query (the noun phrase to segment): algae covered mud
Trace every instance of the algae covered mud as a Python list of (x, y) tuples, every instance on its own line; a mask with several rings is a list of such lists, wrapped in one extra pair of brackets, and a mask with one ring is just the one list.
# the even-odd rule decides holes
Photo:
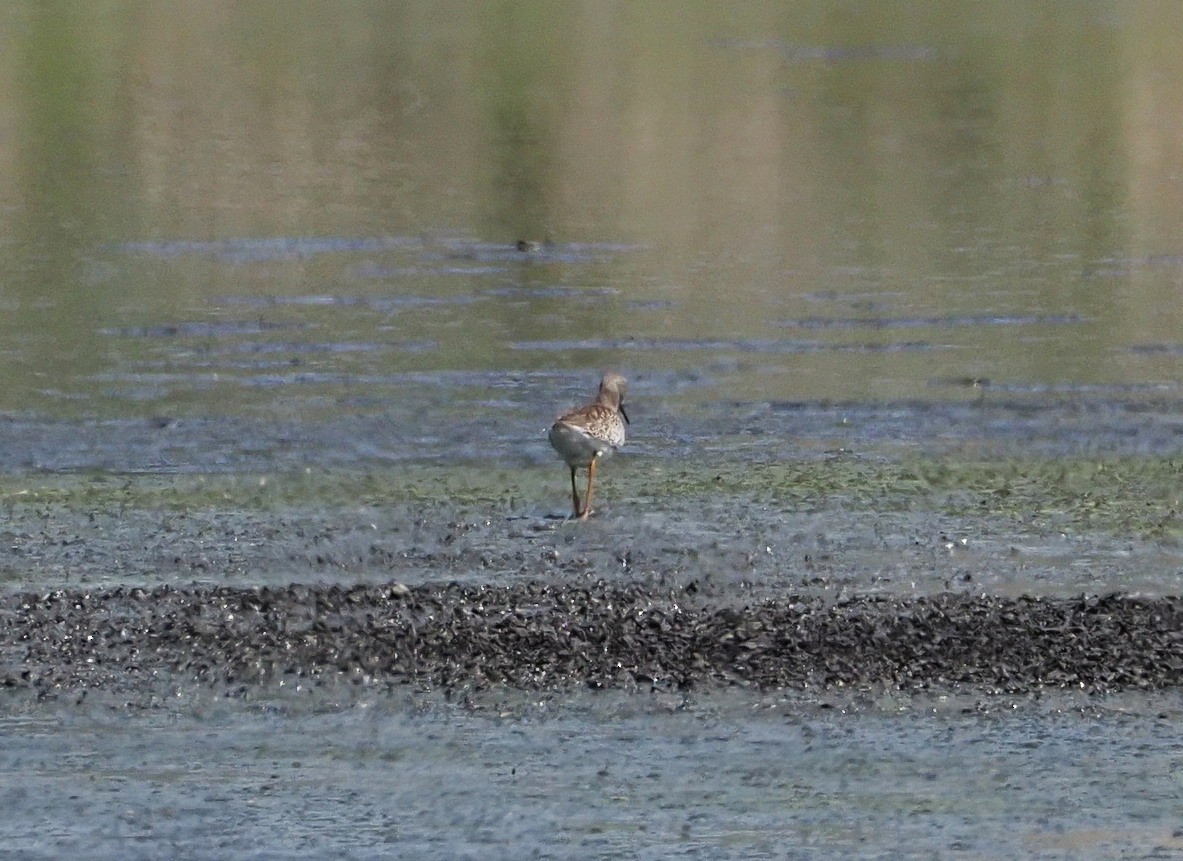
[[(725, 426), (741, 409), (727, 404), (712, 425), (732, 432), (712, 435), (695, 419), (648, 428), (603, 472), (604, 492), (595, 518), (581, 526), (565, 523), (566, 473), (541, 436), (491, 444), (489, 458), (466, 458), (459, 452), (390, 464), (376, 459), (339, 467), (279, 465), (234, 473), (151, 470), (143, 459), (154, 455), (133, 436), (104, 442), (136, 464), (125, 469), (75, 468), (12, 472), (0, 482), (7, 554), (0, 576), (9, 591), (95, 590), (116, 587), (435, 583), (497, 584), (528, 580), (584, 586), (597, 580), (662, 587), (692, 583), (705, 592), (742, 596), (804, 591), (836, 597), (873, 593), (912, 595), (945, 591), (1009, 595), (1178, 594), (1183, 563), (1183, 463), (1172, 448), (1180, 428), (1168, 409), (1124, 416), (1121, 404), (1108, 410), (1131, 425), (1055, 406), (1009, 418), (998, 409), (970, 407), (954, 425), (946, 408), (815, 406), (782, 414), (745, 407), (742, 430)], [(231, 442), (206, 428), (187, 430), (190, 445), (217, 449)], [(965, 426), (992, 424), (992, 440), (965, 439)], [(235, 426), (233, 446), (251, 450), (257, 444), (243, 426)], [(908, 437), (880, 438), (906, 414)], [(486, 418), (480, 414), (454, 433), (475, 436)], [(9, 425), (10, 451), (19, 449), (27, 432)], [(1059, 432), (1058, 451), (1039, 437)], [(76, 438), (95, 431), (77, 427)]]
[(843, 451), (770, 464), (728, 451), (690, 461), (625, 454), (604, 471), (604, 504), (587, 524), (566, 522), (566, 473), (560, 461), (409, 463), (368, 469), (214, 473), (32, 473), (9, 475), (1, 488), (10, 553), (0, 611), (0, 793), (3, 843), (17, 856), (155, 857), (522, 857), (575, 858), (680, 854), (705, 858), (1144, 857), (1181, 857), (1178, 736), (1183, 724), (1178, 460), (1154, 451), (1098, 456), (1089, 447), (1070, 453), (1010, 452), (1006, 457)]
[(878, 687), (903, 690), (962, 689), (988, 694), (1063, 688), (1100, 692), (1171, 688), (1183, 684), (1178, 597), (1183, 535), (1181, 461), (1169, 454), (1012, 453), (985, 459), (965, 445), (939, 453), (838, 450), (796, 460), (770, 461), (738, 446), (694, 458), (621, 456), (605, 474), (605, 500), (591, 522), (567, 521), (563, 465), (520, 456), (510, 463), (409, 461), (392, 467), (241, 474), (30, 474), (10, 476), (0, 488), (11, 555), (6, 570), (4, 685), (50, 698), (88, 690), (124, 694), (130, 704), (188, 684), (252, 695), (288, 681), (305, 689), (340, 682), (478, 691), (498, 685), (563, 693), (586, 686), (695, 691), (736, 684), (761, 690)]
[(468, 377), (434, 377), (384, 416), (320, 415), (282, 422), (251, 417), (55, 420), (15, 417), (1, 425), (4, 594), (0, 598), (1, 839), (14, 853), (124, 858), (132, 844), (146, 857), (507, 856), (574, 858), (681, 854), (706, 858), (802, 857), (1180, 857), (1178, 736), (1183, 730), (1179, 411), (1174, 401), (1016, 395), (989, 391), (965, 403), (841, 403), (663, 397), (678, 375), (637, 373), (631, 444), (601, 472), (597, 511), (587, 523), (567, 523), (569, 478), (542, 435), (552, 407), (587, 385), (576, 375), (479, 379), (490, 403), (478, 405)]
[[(12, 470), (0, 487), (8, 555), (0, 607), (0, 744), (5, 845), (32, 858), (84, 850), (93, 857), (126, 857), (128, 844), (188, 856), (372, 857), (393, 850), (428, 857), (533, 853), (556, 858), (612, 857), (675, 847), (690, 857), (852, 857), (924, 858), (967, 851), (983, 857), (1177, 857), (1180, 853), (1177, 737), (1182, 726), (1179, 471), (1172, 411), (1115, 404), (1090, 415), (1152, 417), (1126, 432), (1121, 421), (1082, 421), (1075, 406), (1030, 409), (824, 406), (720, 407), (713, 445), (693, 417), (664, 432), (661, 418), (603, 472), (602, 505), (588, 523), (566, 522), (566, 471), (540, 438), (491, 460), (454, 457), (250, 471)], [(994, 421), (992, 440), (965, 433), (971, 414)], [(132, 460), (152, 451), (109, 440), (110, 450)], [(249, 435), (208, 444), (251, 450)], [(883, 440), (906, 414), (908, 433)]]

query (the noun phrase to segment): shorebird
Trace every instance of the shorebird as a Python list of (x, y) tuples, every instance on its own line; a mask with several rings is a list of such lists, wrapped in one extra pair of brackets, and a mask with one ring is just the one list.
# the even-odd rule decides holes
[[(597, 463), (610, 455), (626, 441), (625, 425), (629, 422), (623, 403), (627, 380), (619, 374), (610, 372), (603, 376), (596, 399), (584, 406), (570, 410), (559, 417), (548, 431), (548, 440), (569, 466), (571, 474), (573, 517), (586, 520), (590, 512), (593, 484)], [(587, 490), (582, 505), (576, 485), (576, 470), (585, 467), (588, 472)]]

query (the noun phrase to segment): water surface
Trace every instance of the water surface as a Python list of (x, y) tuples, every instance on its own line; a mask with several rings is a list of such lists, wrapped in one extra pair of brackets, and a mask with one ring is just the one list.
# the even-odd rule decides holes
[[(549, 577), (702, 581), (740, 596), (790, 587), (823, 591), (1177, 592), (1182, 568), (1178, 459), (1183, 437), (1183, 247), (1177, 4), (984, 2), (962, 15), (947, 4), (807, 2), (768, 4), (161, 4), (105, 1), (67, 6), (9, 5), (0, 10), (0, 454), (4, 584), (25, 591), (127, 584)], [(471, 717), (438, 704), (352, 701), (296, 713), (182, 699), (135, 715), (119, 704), (3, 703), (4, 844), (26, 854), (305, 856), (519, 854), (523, 846), (560, 857), (943, 857), (1178, 857), (1179, 708), (1169, 694), (1047, 711), (1018, 702), (1012, 714), (926, 716), (889, 698), (852, 711), (792, 701), (772, 717), (722, 694), (724, 704), (665, 710), (595, 700), (589, 715)], [(561, 525), (566, 476), (541, 434), (557, 410), (584, 399), (609, 367), (630, 377), (631, 445), (604, 470), (600, 517), (581, 530)]]

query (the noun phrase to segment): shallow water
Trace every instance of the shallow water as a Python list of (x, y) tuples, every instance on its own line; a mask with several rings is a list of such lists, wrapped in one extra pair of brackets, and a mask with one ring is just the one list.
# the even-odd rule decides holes
[[(194, 10), (175, 16), (132, 4), (92, 3), (59, 19), (15, 8), (2, 13), (11, 49), (1, 65), (11, 182), (1, 193), (0, 301), (9, 323), (0, 334), (5, 416), (66, 420), (179, 419), (227, 422), (224, 443), (254, 454), (276, 423), (319, 429), (336, 417), (399, 426), (448, 417), (464, 431), (425, 450), (430, 457), (473, 456), (464, 440), (490, 421), (502, 428), (486, 455), (505, 458), (561, 405), (586, 395), (602, 368), (619, 367), (634, 380), (637, 404), (703, 432), (734, 404), (964, 402), (986, 399), (1178, 404), (1182, 355), (1175, 141), (1157, 118), (1172, 115), (1177, 58), (1160, 43), (1177, 13), (1168, 5), (1141, 12), (1107, 4), (1033, 14), (1022, 4), (997, 0), (968, 20), (886, 4), (856, 16), (824, 14), (825, 4), (753, 4), (723, 14), (706, 4), (685, 11), (469, 9), (443, 20), (426, 5), (363, 4), (329, 22), (311, 9), (281, 19), (249, 12)], [(375, 426), (351, 436), (328, 424), (308, 460), (360, 462), (419, 453), (415, 440), (385, 447)], [(186, 459), (191, 469), (219, 469), (217, 447)], [(52, 103), (36, 98), (46, 90), (77, 94)]]
[(375, 857), (390, 851), (424, 857), (526, 857), (881, 858), (981, 857), (1166, 858), (1183, 856), (1178, 789), (1178, 699), (1123, 713), (1066, 698), (1007, 714), (962, 714), (956, 705), (885, 700), (869, 708), (854, 701), (830, 708), (792, 700), (616, 698), (607, 695), (556, 703), (501, 702), (463, 708), (408, 696), (401, 704), (357, 700), (325, 711), (309, 710), (288, 700), (250, 714), (215, 703), (177, 702), (154, 714), (112, 717), (83, 707), (50, 716), (14, 714), (0, 723), (6, 816), (0, 830), (8, 850), (28, 858), (82, 850), (92, 857), (146, 857), (166, 849), (176, 857)]
[[(773, 592), (1178, 593), (1183, 566), (1179, 464), (1183, 368), (1178, 111), (1180, 6), (1096, 2), (1045, 9), (996, 0), (955, 18), (941, 5), (835, 3), (515, 6), (358, 3), (342, 8), (96, 3), (0, 9), (0, 374), (1, 584), (22, 591), (179, 583), (610, 580), (688, 584), (740, 600)], [(5, 845), (34, 858), (79, 851), (105, 856), (514, 855), (668, 857), (1180, 857), (1176, 694), (977, 715), (883, 698), (863, 707), (754, 709), (733, 691), (693, 706), (597, 698), (473, 715), (428, 696), (265, 707), (190, 699), (133, 712), (94, 693), (89, 705), (25, 704), (0, 693)], [(608, 367), (630, 377), (630, 445), (601, 471), (598, 516), (584, 526), (563, 523), (567, 477), (542, 435), (557, 410), (586, 398)]]

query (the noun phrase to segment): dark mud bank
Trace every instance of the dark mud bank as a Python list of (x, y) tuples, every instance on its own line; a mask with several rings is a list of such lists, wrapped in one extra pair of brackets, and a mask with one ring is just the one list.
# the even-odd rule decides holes
[(314, 689), (332, 682), (475, 689), (498, 685), (538, 691), (584, 687), (691, 689), (717, 684), (802, 689), (880, 685), (915, 691), (969, 686), (984, 691), (1017, 692), (1049, 687), (1103, 692), (1180, 686), (1183, 681), (1183, 597), (1008, 598), (954, 594), (915, 598), (857, 597), (836, 603), (813, 597), (787, 597), (744, 605), (724, 602), (687, 590), (656, 592), (644, 586), (599, 583), (588, 586), (521, 584), (507, 587), (459, 585), (259, 588), (119, 589), (97, 592), (58, 591), (45, 595), (11, 594), (0, 599), (0, 685), (49, 697), (91, 689), (156, 695), (177, 686), (208, 686), (240, 695), (282, 684)]

